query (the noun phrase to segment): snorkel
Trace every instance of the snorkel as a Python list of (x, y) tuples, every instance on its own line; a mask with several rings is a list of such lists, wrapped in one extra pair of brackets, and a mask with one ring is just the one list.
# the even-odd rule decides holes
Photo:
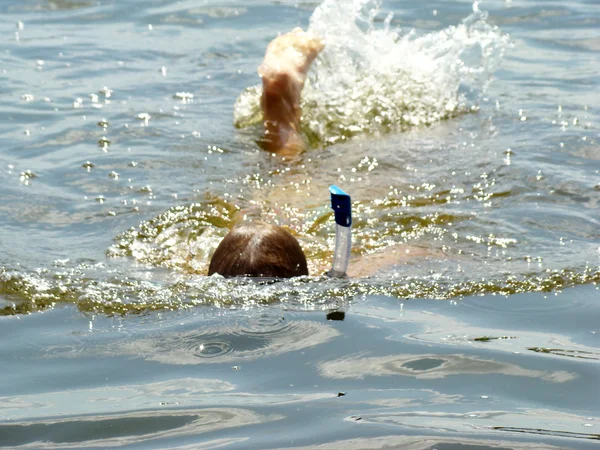
[(331, 196), (331, 206), (334, 211), (336, 226), (336, 234), (334, 256), (331, 270), (326, 274), (330, 277), (339, 278), (345, 278), (350, 256), (351, 244), (351, 227), (352, 223), (351, 206), (351, 197), (341, 189), (335, 185), (331, 185), (329, 189)]

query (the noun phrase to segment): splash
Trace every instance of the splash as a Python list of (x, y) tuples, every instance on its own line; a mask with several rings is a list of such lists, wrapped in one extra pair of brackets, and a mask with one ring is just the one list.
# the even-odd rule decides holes
[(122, 233), (115, 239), (116, 243), (107, 250), (107, 257), (132, 257), (138, 262), (152, 266), (170, 269), (177, 269), (189, 273), (205, 273), (207, 269), (207, 263), (210, 256), (226, 233), (227, 229), (233, 224), (233, 218), (237, 208), (220, 197), (212, 197), (206, 199), (202, 202), (189, 205), (173, 207), (158, 216), (147, 221), (142, 222), (138, 228), (132, 228)]
[[(357, 135), (398, 130), (421, 125), (427, 125), (476, 109), (477, 99), (485, 89), (501, 60), (508, 43), (508, 36), (487, 22), (487, 14), (474, 4), (474, 12), (457, 25), (421, 36), (413, 30), (405, 34), (391, 26), (393, 17), (390, 13), (380, 26), (375, 23), (381, 9), (381, 0), (355, 0), (351, 3), (338, 0), (325, 0), (314, 12), (310, 20), (309, 31), (323, 38), (326, 43), (325, 49), (314, 64), (303, 92), (303, 130), (312, 145), (329, 144)], [(252, 86), (244, 91), (237, 100), (234, 110), (234, 122), (237, 127), (244, 127), (261, 122), (260, 102), (261, 86)]]
[(303, 277), (267, 284), (247, 279), (226, 279), (216, 276), (209, 277), (187, 276), (170, 274), (167, 281), (149, 278), (148, 273), (136, 275), (130, 272), (124, 273), (106, 264), (82, 264), (59, 270), (46, 270), (35, 273), (25, 273), (15, 268), (0, 267), (0, 317), (44, 311), (60, 305), (71, 304), (84, 313), (114, 316), (160, 311), (185, 310), (203, 305), (227, 309), (251, 308), (261, 305), (284, 303), (289, 309), (308, 310), (327, 310), (343, 307), (368, 296), (387, 296), (405, 299), (422, 298), (448, 299), (479, 295), (510, 295), (527, 292), (553, 292), (581, 284), (600, 283), (600, 267), (572, 270), (551, 271), (533, 276), (527, 275), (493, 278), (478, 281), (448, 276), (429, 278), (418, 277), (355, 279), (330, 279), (326, 277)]

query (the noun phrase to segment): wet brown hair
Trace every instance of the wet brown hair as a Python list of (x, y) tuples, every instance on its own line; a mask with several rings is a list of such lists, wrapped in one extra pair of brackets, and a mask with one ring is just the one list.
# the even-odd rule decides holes
[(239, 276), (289, 278), (308, 274), (306, 258), (297, 240), (286, 230), (278, 226), (255, 222), (238, 225), (231, 229), (221, 242), (212, 257), (207, 275), (217, 273), (226, 277), (234, 277)]

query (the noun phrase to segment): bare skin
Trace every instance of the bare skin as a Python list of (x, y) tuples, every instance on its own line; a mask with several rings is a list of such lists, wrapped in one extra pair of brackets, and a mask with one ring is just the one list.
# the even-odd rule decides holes
[(415, 260), (448, 258), (443, 253), (437, 250), (418, 247), (405, 244), (397, 244), (390, 247), (375, 252), (370, 254), (352, 258), (350, 262), (347, 274), (351, 278), (362, 278), (375, 276), (382, 271), (388, 270), (395, 266), (407, 265), (415, 262)]
[[(296, 155), (304, 149), (304, 143), (300, 130), (302, 115), (300, 104), (301, 95), (310, 66), (325, 46), (320, 38), (296, 28), (291, 32), (278, 37), (268, 45), (264, 59), (258, 70), (263, 86), (261, 101), (265, 131), (262, 143), (264, 148), (271, 152), (287, 156)], [(352, 258), (348, 272), (349, 277), (370, 277), (387, 268), (397, 265), (408, 264), (412, 259), (434, 257), (435, 253), (422, 248), (399, 245), (371, 254)], [(258, 223), (263, 212), (260, 205), (254, 205), (238, 212), (233, 220), (237, 223)], [(309, 272), (317, 274), (327, 272), (331, 264), (329, 260), (315, 259), (307, 261)], [(265, 258), (267, 254), (254, 254), (255, 258)], [(288, 193), (284, 192), (285, 198), (282, 203), (287, 203)], [(278, 252), (271, 247), (268, 252)], [(270, 192), (271, 204), (274, 192)], [(286, 217), (282, 212), (279, 217)], [(215, 260), (215, 266), (220, 263)]]
[(305, 146), (300, 131), (300, 124), (302, 113), (300, 105), (301, 94), (309, 68), (324, 46), (323, 40), (299, 28), (295, 28), (292, 32), (279, 36), (268, 45), (264, 59), (258, 70), (262, 80), (263, 88), (261, 103), (264, 119), (264, 125), (265, 131), (263, 141), (264, 148), (270, 152), (288, 155), (298, 154)]

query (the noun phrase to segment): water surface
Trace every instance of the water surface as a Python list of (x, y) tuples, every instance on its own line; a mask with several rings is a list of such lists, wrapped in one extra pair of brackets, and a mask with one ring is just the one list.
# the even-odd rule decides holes
[[(600, 437), (598, 337), (600, 262), (599, 27), (600, 9), (596, 2), (428, 2), (292, 2), (7, 0), (0, 5), (0, 182), (0, 305), (1, 337), (0, 446), (31, 448), (133, 447), (140, 448), (340, 448), (591, 448)], [(269, 40), (299, 25), (326, 37), (327, 49), (316, 62), (303, 102), (308, 150), (290, 161), (259, 149), (260, 127), (255, 111), (257, 69)], [(308, 255), (312, 277), (268, 285), (204, 277), (210, 255), (231, 224), (244, 214), (284, 225), (296, 235)], [(353, 195), (355, 218), (352, 279), (332, 281), (320, 276), (330, 263), (334, 235), (326, 188), (334, 182)]]

